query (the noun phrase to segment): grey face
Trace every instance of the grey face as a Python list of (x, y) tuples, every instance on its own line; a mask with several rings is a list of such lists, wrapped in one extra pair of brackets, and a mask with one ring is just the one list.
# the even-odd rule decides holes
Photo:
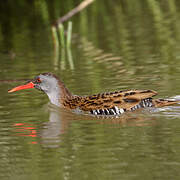
[(37, 76), (33, 82), (35, 84), (35, 88), (39, 90), (43, 91), (47, 94), (52, 93), (57, 91), (58, 86), (58, 82), (56, 78), (51, 75), (47, 74), (46, 75), (42, 74), (38, 76)]
[(58, 79), (55, 77), (56, 76), (50, 73), (43, 73), (45, 74), (41, 74), (34, 79), (33, 82), (35, 88), (44, 92), (48, 95), (49, 99), (50, 100), (52, 104), (54, 104), (58, 106), (60, 106), (60, 102), (59, 101), (61, 94), (61, 88), (60, 90)]

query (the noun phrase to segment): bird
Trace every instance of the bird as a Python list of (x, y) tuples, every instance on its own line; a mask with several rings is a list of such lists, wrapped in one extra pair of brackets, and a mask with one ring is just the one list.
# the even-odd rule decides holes
[(28, 81), (25, 85), (21, 85), (14, 88), (8, 91), (10, 93), (21, 90), (34, 88), (44, 92), (48, 96), (51, 103), (59, 107), (62, 107), (69, 110), (76, 112), (82, 112), (88, 114), (99, 116), (118, 116), (126, 112), (130, 111), (134, 111), (138, 109), (154, 107), (155, 108), (172, 105), (178, 103), (180, 101), (176, 100), (160, 99), (156, 99), (152, 98), (158, 93), (153, 90), (126, 90), (110, 92), (101, 93), (93, 95), (89, 95), (85, 96), (74, 95), (66, 88), (64, 84), (57, 76), (52, 73), (43, 73), (37, 76), (33, 79)]

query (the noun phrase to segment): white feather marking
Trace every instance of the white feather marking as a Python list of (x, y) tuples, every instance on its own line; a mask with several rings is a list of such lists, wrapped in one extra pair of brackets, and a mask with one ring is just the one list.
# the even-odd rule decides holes
[(115, 106), (116, 113), (119, 114), (119, 108), (118, 110), (117, 106)]
[(96, 110), (93, 110), (93, 114), (97, 115), (97, 114)]
[(107, 114), (109, 114), (108, 108), (107, 110), (106, 108)]
[(121, 114), (124, 113), (124, 109), (120, 108), (119, 111)]
[(111, 110), (113, 113), (114, 116), (116, 114), (114, 110), (112, 109)]

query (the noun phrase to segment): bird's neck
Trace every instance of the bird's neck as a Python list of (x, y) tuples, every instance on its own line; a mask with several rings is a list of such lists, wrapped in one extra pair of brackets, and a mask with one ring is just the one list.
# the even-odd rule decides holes
[(73, 96), (70, 92), (65, 86), (62, 81), (61, 81), (57, 79), (57, 81), (52, 90), (53, 91), (48, 92), (47, 94), (51, 103), (57, 106), (61, 107), (64, 101), (67, 99), (71, 98)]

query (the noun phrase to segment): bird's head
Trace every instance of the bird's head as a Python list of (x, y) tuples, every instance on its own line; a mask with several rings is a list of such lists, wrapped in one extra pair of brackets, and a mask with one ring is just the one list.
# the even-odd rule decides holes
[(58, 85), (58, 78), (56, 76), (51, 73), (45, 73), (41, 74), (37, 76), (33, 79), (28, 81), (26, 84), (18, 86), (8, 91), (9, 93), (25, 89), (29, 89), (34, 88), (42, 91), (46, 93), (46, 94), (51, 93), (51, 92), (56, 90)]
[(18, 86), (8, 91), (10, 93), (21, 90), (34, 88), (42, 91), (46, 93), (48, 96), (51, 102), (52, 103), (56, 105), (60, 106), (59, 103), (62, 98), (71, 96), (70, 92), (66, 89), (64, 85), (54, 74), (50, 73), (44, 73), (37, 76), (33, 79), (28, 81), (26, 84)]

